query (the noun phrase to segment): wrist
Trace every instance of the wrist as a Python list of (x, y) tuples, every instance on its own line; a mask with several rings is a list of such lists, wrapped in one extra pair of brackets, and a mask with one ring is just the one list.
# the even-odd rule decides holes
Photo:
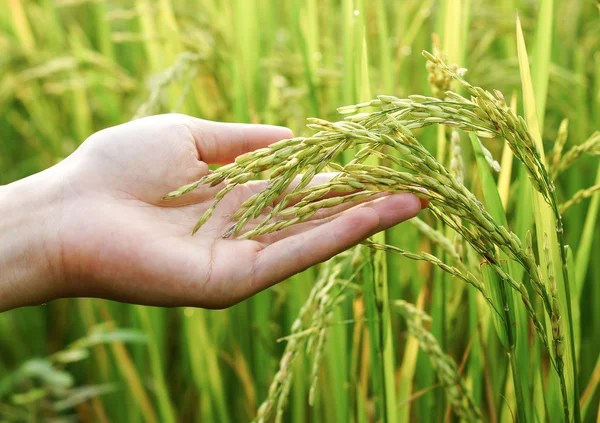
[(5, 186), (0, 187), (0, 312), (21, 306), (41, 304), (56, 297), (62, 282), (58, 218), (60, 214), (61, 192), (50, 168), (43, 172)]

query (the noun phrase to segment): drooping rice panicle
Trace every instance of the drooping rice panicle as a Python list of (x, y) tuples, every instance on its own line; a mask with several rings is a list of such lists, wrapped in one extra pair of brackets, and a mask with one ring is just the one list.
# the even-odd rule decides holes
[(505, 100), (496, 91), (496, 96), (481, 88), (473, 86), (446, 65), (440, 58), (423, 51), (423, 55), (438, 66), (445, 72), (455, 78), (458, 82), (472, 97), (472, 103), (476, 105), (474, 112), (483, 119), (487, 126), (486, 130), (507, 140), (515, 156), (525, 165), (534, 188), (540, 192), (548, 203), (552, 203), (552, 196), (554, 192), (554, 185), (548, 176), (545, 167), (532, 138), (528, 131), (526, 123), (520, 116), (516, 116), (506, 104)]
[[(464, 165), (460, 143), (460, 136), (457, 130), (455, 128), (452, 132), (450, 140), (451, 144), (451, 152), (450, 171), (460, 184), (464, 184)], [(454, 247), (460, 259), (464, 258), (464, 242), (461, 236), (457, 232), (454, 235)]]
[(579, 158), (585, 154), (600, 156), (600, 131), (597, 131), (590, 136), (584, 143), (573, 147), (563, 155), (555, 166), (553, 167), (552, 172), (553, 177), (555, 178), (574, 164)]
[[(467, 239), (484, 257), (489, 254), (493, 241), (510, 256), (520, 262), (532, 275), (532, 282), (548, 306), (550, 301), (545, 293), (537, 267), (522, 253), (519, 239), (502, 227), (497, 225), (469, 190), (455, 179), (414, 137), (411, 131), (393, 117), (379, 121), (378, 126), (370, 130), (356, 122), (350, 127), (340, 124), (332, 124), (321, 120), (312, 122), (320, 131), (314, 137), (331, 137), (342, 142), (343, 148), (349, 148), (352, 141), (358, 144), (372, 143), (385, 144), (408, 156), (406, 160), (395, 160), (414, 173), (402, 172), (382, 166), (377, 167), (351, 163), (341, 168), (344, 174), (338, 177), (332, 183), (314, 187), (314, 191), (328, 192), (333, 184), (341, 184), (363, 191), (350, 198), (366, 198), (373, 192), (412, 192), (431, 201), (433, 205), (476, 226), (481, 233), (473, 231), (463, 231)], [(240, 232), (250, 216), (257, 216), (277, 198), (292, 181), (292, 171), (308, 170), (312, 178), (316, 173), (314, 165), (291, 167), (283, 185), (278, 183), (278, 177), (271, 181), (270, 188), (264, 191), (262, 196), (255, 196), (242, 206), (247, 208), (246, 213), (229, 232), (236, 234)], [(340, 205), (344, 199), (334, 198), (325, 200), (313, 207), (314, 202), (287, 210), (282, 209), (283, 216), (296, 216), (292, 219), (280, 220), (268, 224), (264, 222), (244, 237), (258, 236), (280, 230), (307, 219), (320, 208)], [(304, 154), (301, 161), (308, 157), (321, 168), (326, 160), (332, 161), (342, 148), (335, 150), (325, 149)], [(227, 180), (228, 175), (238, 175), (247, 173), (234, 167), (225, 169), (221, 176), (215, 176), (218, 170), (204, 183)], [(269, 163), (269, 156), (264, 156), (264, 150), (259, 152), (263, 163)], [(295, 145), (297, 151), (302, 151), (300, 147), (308, 138)], [(290, 193), (286, 198), (297, 194), (300, 190)], [(277, 217), (276, 211), (272, 211), (269, 216)], [(280, 162), (274, 161), (275, 172)], [(365, 118), (366, 122), (373, 122), (371, 118)], [(322, 129), (330, 129), (326, 134)]]
[(444, 353), (435, 337), (428, 331), (425, 328), (421, 322), (432, 320), (428, 315), (411, 304), (402, 300), (398, 300), (393, 303), (400, 313), (405, 317), (408, 327), (409, 333), (418, 339), (420, 348), (427, 354), (432, 365), (436, 372), (441, 383), (444, 387), (450, 403), (457, 416), (467, 421), (471, 421), (476, 422), (482, 419), (480, 411), (474, 402), (465, 383), (459, 374), (456, 364), (453, 359)]
[(302, 348), (306, 343), (306, 338), (301, 335), (307, 331), (304, 320), (308, 318), (315, 307), (317, 295), (323, 292), (326, 285), (330, 278), (330, 273), (334, 264), (334, 260), (327, 263), (312, 289), (305, 303), (302, 307), (291, 327), (291, 335), (287, 337), (287, 344), (279, 364), (279, 368), (274, 377), (268, 391), (267, 397), (258, 408), (254, 421), (263, 423), (271, 414), (275, 405), (278, 411), (285, 407), (285, 402), (288, 395), (293, 368), (296, 359)]
[[(319, 275), (308, 297), (291, 327), (291, 334), (281, 339), (288, 341), (279, 364), (279, 367), (268, 390), (267, 397), (258, 408), (254, 421), (258, 423), (268, 421), (269, 417), (275, 412), (275, 421), (280, 422), (286, 409), (291, 386), (294, 366), (297, 358), (304, 348), (307, 354), (314, 352), (314, 356), (311, 374), (311, 391), (313, 397), (318, 378), (318, 370), (321, 364), (323, 356), (323, 351), (329, 327), (332, 323), (332, 312), (339, 303), (346, 289), (353, 280), (364, 264), (360, 259), (361, 255), (358, 248), (344, 253), (325, 263), (320, 270)], [(341, 281), (341, 274), (348, 268), (353, 268), (353, 274)]]
[(551, 175), (553, 179), (556, 179), (557, 174), (556, 171), (562, 156), (562, 153), (568, 137), (568, 124), (569, 122), (567, 118), (564, 118), (559, 127), (557, 136), (552, 151), (551, 160), (547, 161), (551, 164)]
[[(533, 185), (554, 209), (557, 222), (561, 222), (552, 181), (522, 118), (515, 116), (499, 91), (494, 95), (478, 87), (473, 87), (438, 58), (424, 52), (424, 56), (459, 83), (471, 96), (471, 101), (453, 92), (447, 92), (444, 100), (416, 95), (403, 99), (380, 95), (376, 100), (340, 109), (342, 113), (356, 113), (340, 122), (330, 122), (320, 119), (309, 119), (309, 128), (318, 131), (312, 137), (284, 140), (256, 152), (243, 155), (234, 164), (218, 169), (212, 174), (171, 194), (169, 198), (178, 196), (201, 184), (228, 184), (224, 191), (267, 170), (271, 170), (271, 178), (266, 190), (249, 198), (233, 216), (234, 223), (224, 235), (250, 238), (282, 230), (311, 218), (321, 209), (335, 207), (352, 201), (365, 200), (378, 193), (410, 192), (429, 200), (435, 214), (465, 239), (478, 254), (487, 261), (500, 278), (520, 293), (525, 307), (545, 347), (550, 348), (542, 326), (535, 312), (524, 285), (510, 277), (501, 267), (495, 253), (497, 247), (522, 266), (529, 275), (532, 288), (541, 299), (547, 316), (560, 315), (548, 292), (535, 258), (524, 249), (519, 238), (492, 218), (476, 198), (453, 173), (440, 164), (419, 142), (412, 130), (435, 124), (442, 124), (476, 133), (479, 137), (504, 137), (517, 158), (523, 162)], [(307, 188), (314, 176), (326, 168), (334, 169), (340, 173), (327, 183)], [(337, 156), (351, 149), (358, 149), (354, 159), (344, 166), (334, 163)], [(403, 171), (380, 165), (367, 165), (363, 162), (371, 155), (400, 167)], [(248, 222), (262, 215), (268, 207), (270, 212), (251, 231), (243, 232)], [(299, 183), (287, 195), (283, 195), (297, 175), (302, 175)], [(346, 196), (325, 198), (332, 190), (349, 192)], [(363, 107), (378, 107), (379, 111), (368, 113), (359, 112)], [(491, 157), (487, 157), (492, 167), (497, 165)], [(290, 206), (291, 200), (300, 198), (296, 204)]]
[(600, 184), (577, 191), (573, 196), (573, 197), (559, 206), (560, 213), (563, 214), (571, 207), (579, 203), (584, 200), (593, 196), (596, 192), (600, 191)]

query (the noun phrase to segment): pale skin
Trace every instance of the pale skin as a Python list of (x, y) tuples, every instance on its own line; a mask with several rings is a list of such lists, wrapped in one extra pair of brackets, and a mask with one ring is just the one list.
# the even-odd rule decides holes
[(97, 297), (132, 303), (162, 306), (228, 307), (348, 248), (374, 234), (415, 216), (425, 204), (412, 194), (387, 195), (362, 203), (320, 212), (310, 221), (277, 233), (251, 240), (223, 239), (220, 235), (231, 226), (230, 216), (247, 197), (265, 188), (265, 182), (255, 181), (239, 187), (224, 199), (211, 219), (193, 236), (191, 231), (198, 218), (210, 205), (219, 188), (200, 188), (168, 203), (161, 198), (166, 194), (209, 173), (208, 164), (228, 164), (237, 156), (292, 136), (290, 129), (273, 126), (217, 123), (175, 114), (145, 118), (98, 132), (85, 141), (78, 150), (58, 164), (40, 173), (0, 188), (0, 311), (37, 304), (64, 297)]

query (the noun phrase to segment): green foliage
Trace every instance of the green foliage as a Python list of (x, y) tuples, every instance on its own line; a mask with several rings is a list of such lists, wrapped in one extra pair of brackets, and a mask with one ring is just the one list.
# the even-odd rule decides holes
[(90, 328), (88, 335), (73, 342), (64, 349), (43, 358), (32, 358), (27, 360), (16, 369), (0, 378), (0, 417), (6, 422), (35, 421), (57, 418), (61, 421), (70, 421), (75, 419), (73, 412), (77, 406), (103, 395), (119, 391), (117, 383), (109, 383), (89, 385), (76, 385), (74, 375), (68, 370), (68, 366), (80, 362), (90, 360), (90, 349), (95, 346), (114, 342), (145, 343), (147, 338), (139, 331), (123, 329), (112, 329), (105, 324)]
[[(65, 421), (250, 421), (271, 411), (285, 421), (442, 421), (450, 410), (463, 412), (449, 380), (447, 362), (465, 403), (486, 421), (563, 421), (565, 406), (575, 422), (581, 399), (581, 421), (596, 421), (599, 415), (600, 349), (596, 341), (600, 328), (600, 266), (592, 259), (599, 246), (600, 169), (592, 134), (598, 128), (600, 80), (598, 8), (586, 1), (397, 1), (157, 0), (97, 1), (75, 0), (0, 1), (0, 184), (5, 184), (46, 168), (67, 156), (95, 131), (148, 114), (176, 111), (214, 120), (284, 124), (304, 136), (306, 116), (338, 121), (337, 107), (370, 100), (371, 93), (406, 97), (412, 94), (432, 95), (421, 49), (432, 50), (431, 32), (434, 27), (440, 37), (439, 48), (459, 75), (465, 67), (470, 84), (517, 95), (538, 156), (521, 164), (530, 146), (510, 145), (517, 160), (505, 152), (502, 129), (490, 127), (495, 136), (482, 144), (503, 166), (499, 179), (489, 166), (486, 152), (475, 139), (452, 141), (447, 129), (411, 128), (417, 140), (458, 179), (452, 160), (461, 157), (464, 185), (480, 199), (495, 222), (513, 231), (523, 244), (522, 260), (533, 265), (523, 269), (504, 251), (489, 251), (503, 263), (484, 278), (490, 268), (449, 226), (432, 226), (434, 215), (423, 212), (421, 223), (403, 225), (317, 269), (306, 272), (229, 310), (153, 309), (94, 300), (60, 300), (47, 305), (0, 314), (0, 420), (19, 421), (50, 416)], [(398, 170), (407, 153), (384, 146), (371, 147), (369, 165)], [(388, 309), (399, 298), (406, 301), (413, 320), (406, 321)], [(565, 235), (556, 236), (556, 209), (560, 203)], [(524, 33), (518, 48), (514, 13), (517, 8)], [(545, 161), (544, 151), (553, 151), (555, 138), (567, 145)], [(552, 181), (527, 178), (540, 174), (547, 161)], [(521, 80), (519, 71), (529, 73), (524, 45), (531, 54), (531, 77)], [(346, 164), (357, 152), (353, 145), (338, 158)], [(469, 86), (459, 85), (459, 95), (472, 96)], [(429, 332), (424, 312), (434, 318)], [(564, 366), (563, 384), (555, 366)], [(459, 221), (467, 228), (475, 226), (465, 218)], [(532, 271), (541, 263), (539, 281)], [(498, 289), (487, 291), (492, 277)], [(562, 272), (561, 262), (569, 264), (568, 274)], [(509, 115), (500, 105), (502, 120)]]

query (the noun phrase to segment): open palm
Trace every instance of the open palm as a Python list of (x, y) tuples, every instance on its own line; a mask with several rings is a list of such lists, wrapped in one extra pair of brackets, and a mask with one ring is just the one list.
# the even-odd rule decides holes
[(238, 187), (222, 201), (209, 221), (194, 236), (190, 233), (199, 216), (211, 205), (219, 188), (200, 188), (169, 203), (160, 199), (167, 193), (209, 173), (208, 164), (230, 163), (236, 156), (291, 136), (287, 128), (262, 125), (227, 124), (205, 121), (182, 115), (171, 114), (142, 119), (102, 131), (92, 136), (73, 154), (57, 166), (55, 172), (60, 175), (61, 203), (59, 223), (60, 267), (64, 281), (58, 296), (94, 296), (136, 303), (168, 306), (187, 305), (216, 308), (232, 305), (292, 275), (329, 258), (375, 233), (416, 215), (421, 207), (420, 201), (410, 193), (382, 197), (347, 209), (336, 209), (316, 215), (312, 220), (280, 232), (253, 240), (222, 239), (221, 234), (232, 225), (230, 217), (244, 200), (265, 187), (264, 182), (256, 181)]

